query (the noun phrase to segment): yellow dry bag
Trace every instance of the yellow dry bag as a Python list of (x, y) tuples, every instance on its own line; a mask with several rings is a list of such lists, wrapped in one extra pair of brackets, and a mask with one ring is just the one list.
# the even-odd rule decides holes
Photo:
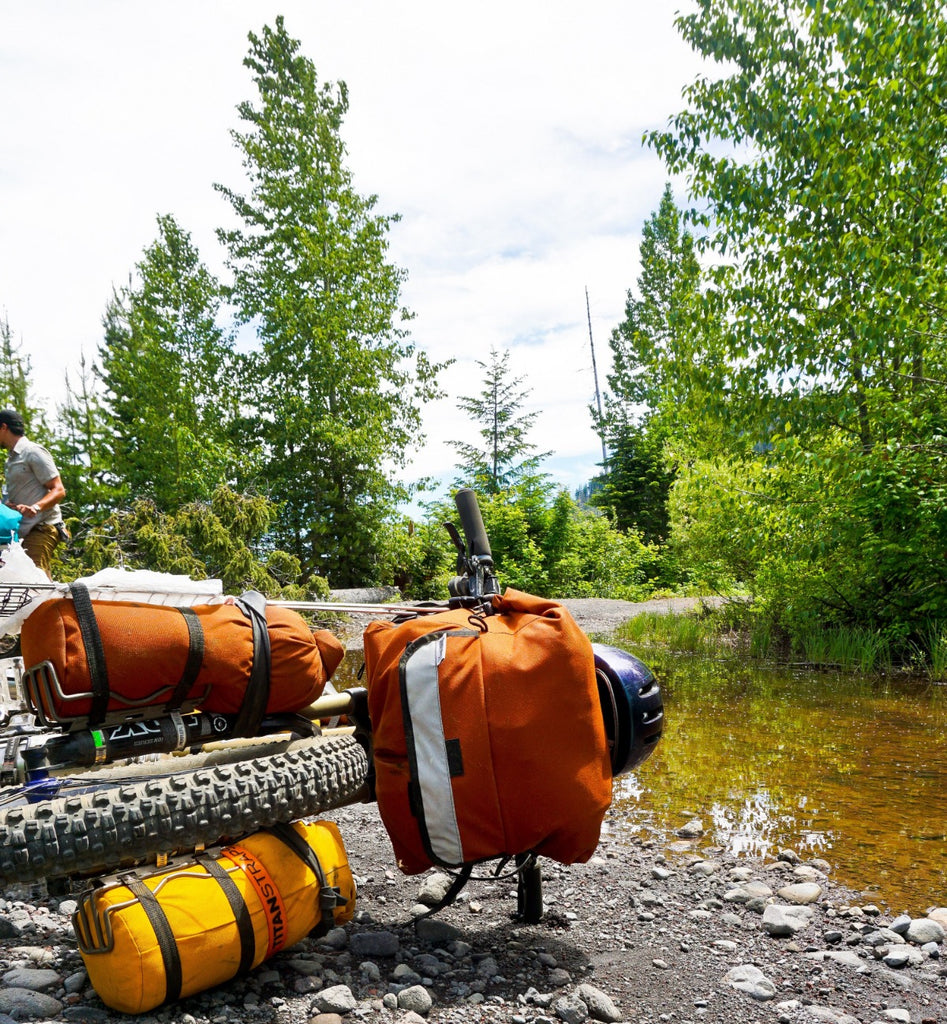
[(113, 883), (94, 887), (81, 896), (72, 920), (81, 953), (91, 981), (102, 1001), (115, 1010), (130, 1014), (146, 1012), (159, 1005), (208, 989), (251, 969), (280, 950), (293, 945), (314, 930), (318, 935), (353, 918), (356, 888), (337, 826), (330, 822), (318, 821), (274, 826), (226, 847), (216, 859), (209, 855), (141, 877), (124, 873)]

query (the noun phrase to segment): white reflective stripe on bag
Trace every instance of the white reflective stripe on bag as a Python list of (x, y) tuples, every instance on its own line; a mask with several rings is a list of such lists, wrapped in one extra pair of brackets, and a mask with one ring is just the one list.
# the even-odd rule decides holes
[(439, 667), (445, 658), (447, 633), (433, 633), (408, 647), (402, 662), (403, 711), (416, 765), (416, 776), (424, 822), (432, 851), (441, 862), (458, 865), (465, 860), (455, 811), (444, 726), (441, 711), (439, 684)]

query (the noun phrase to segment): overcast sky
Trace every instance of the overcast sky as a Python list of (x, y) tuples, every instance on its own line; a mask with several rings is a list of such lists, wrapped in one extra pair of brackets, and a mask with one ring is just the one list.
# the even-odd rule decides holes
[(457, 359), (442, 381), (450, 398), (427, 409), (427, 440), (409, 475), (453, 475), (454, 452), (442, 442), (469, 436), (470, 423), (453, 408), (458, 396), (478, 393), (491, 346), (511, 350), (511, 366), (531, 391), (527, 408), (539, 410), (534, 442), (554, 454), (544, 467), (572, 491), (596, 473), (602, 450), (587, 411), (595, 395), (584, 289), (588, 288), (600, 385), (608, 368), (608, 334), (623, 316), (625, 292), (637, 282), (641, 228), (658, 204), (667, 175), (658, 157), (641, 144), (643, 131), (661, 126), (682, 106), (681, 91), (700, 68), (672, 25), (680, 0), (486, 0), (473, 6), (402, 0), (187, 0), (145, 4), (134, 0), (0, 0), (0, 311), (32, 360), (36, 392), (51, 407), (63, 397), (66, 370), (74, 379), (81, 351), (94, 358), (106, 303), (156, 236), (156, 215), (170, 212), (189, 233), (212, 271), (224, 273), (213, 229), (228, 217), (226, 202), (211, 189), (215, 181), (243, 190), (245, 183), (228, 131), (238, 126), (235, 105), (256, 95), (246, 67), (247, 35), (283, 14), (287, 29), (314, 62), (321, 79), (347, 82), (351, 109), (342, 130), (357, 191), (378, 196), (378, 212), (402, 215), (391, 236), (391, 258), (409, 273), (402, 298), (415, 314), (412, 337), (434, 360)]

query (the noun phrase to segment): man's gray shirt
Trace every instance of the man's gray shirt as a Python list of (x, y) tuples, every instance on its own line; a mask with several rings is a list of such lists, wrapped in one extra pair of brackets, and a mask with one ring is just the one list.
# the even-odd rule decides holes
[[(34, 505), (47, 495), (46, 484), (60, 474), (50, 453), (40, 445), (22, 436), (8, 455), (4, 471), (4, 500), (15, 505)], [(23, 537), (35, 526), (41, 523), (57, 524), (64, 520), (57, 504), (42, 511), (36, 516), (24, 515), (19, 527), (19, 537)]]

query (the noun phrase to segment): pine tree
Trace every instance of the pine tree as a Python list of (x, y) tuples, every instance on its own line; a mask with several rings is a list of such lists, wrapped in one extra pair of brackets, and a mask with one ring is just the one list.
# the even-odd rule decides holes
[(611, 509), (620, 528), (638, 530), (646, 541), (665, 539), (668, 533), (668, 497), (674, 474), (665, 450), (669, 423), (662, 413), (674, 397), (678, 385), (685, 318), (698, 287), (700, 274), (692, 237), (682, 229), (680, 214), (667, 184), (657, 211), (645, 223), (640, 251), (641, 272), (637, 281), (639, 298), (629, 289), (626, 299), (625, 318), (611, 333), (612, 368), (609, 374), (604, 428), (610, 455), (601, 490), (593, 495), (591, 504)]
[(158, 217), (159, 237), (148, 247), (136, 268), (138, 281), (115, 293), (104, 318), (105, 335), (99, 354), (110, 434), (109, 455), (111, 467), (127, 488), (130, 498), (151, 498), (161, 510), (172, 510), (189, 501), (208, 499), (220, 485), (234, 479), (242, 454), (231, 436), (237, 408), (233, 345), (216, 323), (222, 300), (220, 285), (203, 264), (189, 236), (170, 216)]
[(354, 188), (340, 131), (349, 105), (346, 85), (320, 84), (313, 63), (299, 53), (300, 44), (287, 34), (281, 17), (259, 35), (250, 33), (250, 51), (245, 60), (258, 90), (257, 102), (243, 102), (238, 109), (246, 130), (232, 132), (250, 184), (246, 195), (222, 185), (216, 186), (232, 206), (241, 226), (218, 232), (228, 250), (233, 279), (233, 297), (243, 321), (254, 325), (259, 343), (251, 363), (251, 429), (265, 452), (259, 481), (280, 509), (275, 526), (275, 541), (298, 557), (305, 574), (326, 574), (336, 587), (373, 581), (382, 524), (408, 492), (393, 476), (412, 447), (421, 443), (421, 405), (436, 396), (435, 368), (407, 340), (405, 325), (411, 317), (399, 300), (404, 273), (388, 260), (388, 232), (397, 218), (375, 213), (376, 196), (363, 197)]
[(471, 486), (488, 494), (494, 494), (539, 477), (538, 466), (550, 452), (537, 453), (528, 436), (539, 413), (521, 411), (530, 391), (523, 387), (524, 377), (512, 378), (510, 374), (508, 349), (500, 355), (492, 348), (488, 362), (476, 361), (483, 372), (483, 387), (477, 395), (460, 397), (458, 404), (479, 427), (480, 445), (459, 440), (449, 441), (460, 456), (458, 486)]

